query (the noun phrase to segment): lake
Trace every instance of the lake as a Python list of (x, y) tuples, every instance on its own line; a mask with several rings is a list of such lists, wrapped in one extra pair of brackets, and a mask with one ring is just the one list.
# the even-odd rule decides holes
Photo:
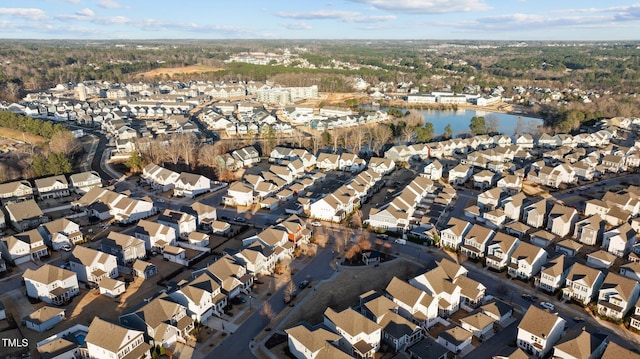
[[(435, 136), (443, 134), (446, 126), (451, 123), (454, 137), (460, 133), (464, 133), (469, 132), (469, 126), (471, 118), (475, 116), (484, 116), (485, 120), (489, 116), (495, 116), (499, 122), (498, 131), (509, 136), (513, 135), (519, 118), (522, 119), (529, 133), (532, 133), (534, 129), (543, 124), (543, 119), (515, 115), (472, 110), (429, 110), (407, 109), (399, 108), (403, 111), (409, 111), (412, 113), (420, 113), (423, 117), (425, 122), (432, 122), (434, 127)], [(369, 111), (373, 108), (369, 105), (361, 106)], [(380, 110), (387, 111), (386, 107), (380, 107)]]

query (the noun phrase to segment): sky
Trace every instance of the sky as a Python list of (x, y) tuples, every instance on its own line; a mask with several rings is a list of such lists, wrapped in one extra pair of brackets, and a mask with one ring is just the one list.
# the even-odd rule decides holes
[(568, 40), (581, 41), (638, 40), (640, 36), (640, 2), (612, 0), (348, 0), (182, 0), (1, 0), (0, 5), (0, 38), (9, 39), (378, 39), (493, 40), (527, 41), (536, 40)]

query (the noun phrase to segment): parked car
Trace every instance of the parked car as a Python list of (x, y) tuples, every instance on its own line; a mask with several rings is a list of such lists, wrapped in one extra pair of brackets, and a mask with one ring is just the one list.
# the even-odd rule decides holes
[(548, 302), (542, 302), (541, 301), (540, 306), (551, 311), (553, 311), (555, 310), (555, 306), (552, 304)]
[(61, 249), (66, 252), (68, 252), (72, 250), (72, 247), (69, 245), (67, 244), (63, 246), (62, 245)]
[(246, 219), (242, 217), (238, 217), (240, 216), (236, 217), (235, 216), (234, 220), (240, 223), (245, 223), (246, 221)]
[(310, 283), (310, 281), (308, 280), (304, 280), (299, 283), (299, 288), (302, 289), (306, 288)]
[(315, 222), (311, 222), (311, 226), (316, 227), (320, 227), (321, 225), (321, 223), (317, 221), (313, 221)]
[(528, 294), (522, 294), (521, 297), (525, 300), (534, 303), (536, 301), (536, 297), (533, 296)]

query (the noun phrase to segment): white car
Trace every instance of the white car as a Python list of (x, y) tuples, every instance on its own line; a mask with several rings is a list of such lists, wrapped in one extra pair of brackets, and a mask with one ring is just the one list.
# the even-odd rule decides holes
[(555, 310), (555, 306), (552, 304), (548, 302), (542, 302), (541, 301), (540, 306), (551, 311), (553, 311)]
[(317, 221), (313, 221), (315, 222), (311, 222), (311, 226), (316, 227), (320, 227), (321, 225), (321, 223)]

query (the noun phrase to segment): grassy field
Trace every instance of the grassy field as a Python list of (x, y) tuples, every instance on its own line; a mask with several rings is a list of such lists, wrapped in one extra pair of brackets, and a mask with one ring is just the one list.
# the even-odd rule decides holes
[(47, 139), (43, 137), (26, 133), (21, 131), (7, 128), (0, 127), (0, 137), (4, 137), (24, 142), (34, 144), (44, 143), (47, 142)]
[(307, 293), (305, 300), (296, 306), (287, 320), (280, 328), (288, 328), (304, 320), (313, 325), (322, 322), (324, 312), (327, 306), (339, 311), (358, 304), (360, 295), (370, 290), (382, 291), (395, 275), (405, 281), (413, 276), (420, 267), (416, 264), (400, 259), (396, 259), (375, 267), (341, 267), (339, 275), (335, 280), (318, 285), (306, 290), (315, 292)]
[(145, 77), (154, 77), (159, 75), (162, 76), (167, 75), (171, 77), (176, 74), (184, 74), (197, 73), (210, 72), (221, 71), (225, 69), (212, 67), (201, 65), (193, 65), (191, 66), (182, 67), (166, 68), (162, 68), (154, 69), (140, 74)]

